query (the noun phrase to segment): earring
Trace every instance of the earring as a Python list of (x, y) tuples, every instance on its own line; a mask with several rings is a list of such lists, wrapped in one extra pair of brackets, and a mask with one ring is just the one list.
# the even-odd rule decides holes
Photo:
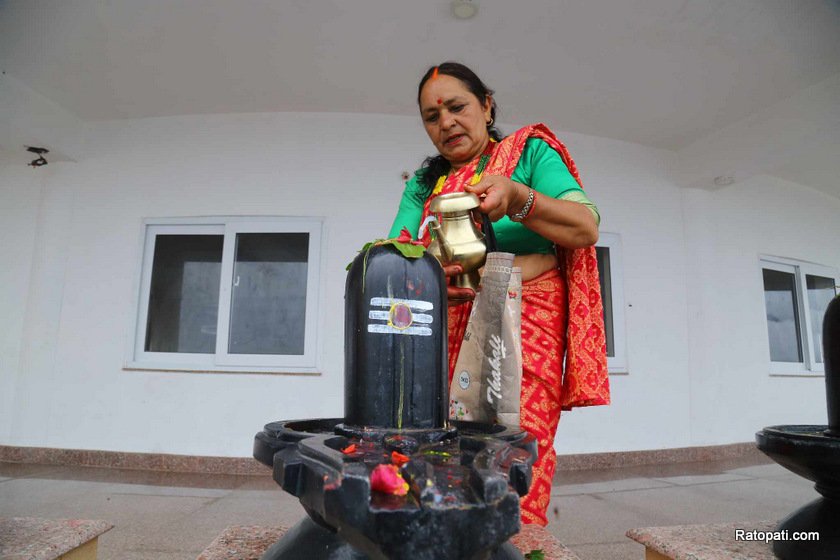
[(491, 117), (489, 121), (486, 122), (488, 128), (493, 126), (494, 122), (494, 119)]

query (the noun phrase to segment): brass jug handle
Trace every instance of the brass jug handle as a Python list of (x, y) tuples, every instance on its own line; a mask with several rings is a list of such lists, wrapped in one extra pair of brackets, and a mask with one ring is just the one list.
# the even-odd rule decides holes
[(481, 229), (486, 247), (487, 253), (498, 251), (496, 239), (492, 223), (487, 214), (481, 213)]
[(451, 262), (453, 259), (453, 254), (450, 246), (443, 235), (439, 219), (436, 217), (430, 220), (428, 224), (433, 240), (436, 240), (444, 262)]

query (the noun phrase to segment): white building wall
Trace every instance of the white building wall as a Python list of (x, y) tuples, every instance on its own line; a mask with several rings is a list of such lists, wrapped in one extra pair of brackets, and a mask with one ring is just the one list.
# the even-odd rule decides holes
[[(431, 148), (416, 118), (375, 115), (319, 114), (262, 114), (163, 118), (93, 124), (87, 132), (85, 156), (77, 163), (60, 163), (36, 170), (0, 169), (0, 230), (4, 235), (0, 250), (0, 314), (9, 324), (0, 335), (0, 444), (51, 447), (249, 457), (254, 433), (270, 420), (342, 415), (343, 403), (343, 299), (345, 267), (364, 242), (386, 234), (402, 191), (401, 171), (414, 169)], [(715, 193), (684, 191), (671, 182), (666, 169), (669, 153), (631, 144), (573, 134), (560, 134), (578, 163), (588, 192), (602, 210), (602, 230), (622, 235), (629, 374), (612, 376), (613, 406), (567, 412), (559, 426), (558, 453), (647, 449), (745, 441), (783, 409), (794, 422), (821, 419), (811, 411), (823, 407), (814, 379), (770, 379), (766, 373), (766, 331), (756, 252), (785, 253), (840, 267), (825, 230), (837, 237), (837, 202), (792, 184), (762, 179)], [(320, 377), (124, 371), (136, 301), (143, 218), (217, 215), (295, 215), (325, 217), (320, 308)], [(787, 224), (777, 244), (759, 226), (767, 212), (754, 210), (757, 191), (779, 215), (791, 204), (791, 191), (804, 196), (805, 214), (815, 221), (810, 229)], [(750, 341), (734, 344), (719, 331), (720, 318), (735, 322), (731, 329)], [(752, 230), (745, 241), (737, 218), (750, 206)], [(738, 274), (736, 281), (718, 276), (719, 267)], [(752, 411), (743, 406), (744, 395), (757, 397)], [(825, 236), (821, 248), (814, 248), (815, 233)], [(728, 288), (731, 295), (721, 301), (718, 291)]]
[(782, 256), (840, 269), (840, 252), (837, 241), (840, 237), (840, 200), (802, 186), (772, 177), (760, 176), (716, 192), (689, 190), (685, 192), (685, 207), (691, 209), (686, 220), (688, 265), (692, 441), (699, 445), (751, 440), (755, 432), (769, 424), (823, 424), (827, 423), (824, 376), (798, 377), (769, 375), (769, 349), (761, 270), (759, 264), (760, 255)]
[(16, 389), (28, 298), (30, 291), (30, 281), (38, 217), (39, 203), (41, 199), (44, 179), (47, 174), (34, 172), (24, 167), (0, 166), (0, 264), (0, 316), (2, 323), (0, 330), (0, 442), (10, 440), (12, 432), (12, 420), (16, 410), (21, 404), (16, 397)]

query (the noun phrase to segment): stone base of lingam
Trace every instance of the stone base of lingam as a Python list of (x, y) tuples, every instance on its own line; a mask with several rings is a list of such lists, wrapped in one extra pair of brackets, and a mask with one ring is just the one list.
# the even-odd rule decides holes
[[(255, 458), (272, 467), (275, 480), (283, 489), (299, 498), (309, 516), (291, 530), (263, 556), (263, 560), (371, 559), (520, 559), (523, 555), (507, 540), (520, 531), (519, 497), (527, 492), (536, 443), (533, 437), (522, 430), (469, 422), (455, 422), (449, 431), (413, 430), (352, 429), (335, 418), (271, 423), (255, 439)], [(409, 489), (401, 495), (379, 491), (371, 484), (372, 474), (379, 465), (389, 465), (395, 452), (405, 459), (399, 470)]]
[(780, 560), (835, 560), (840, 558), (840, 297), (835, 297), (828, 305), (823, 322), (823, 352), (829, 425), (787, 425), (766, 427), (755, 435), (758, 448), (783, 467), (815, 483), (815, 488), (821, 497), (797, 510), (781, 521), (777, 529), (792, 538), (773, 541), (773, 551)]

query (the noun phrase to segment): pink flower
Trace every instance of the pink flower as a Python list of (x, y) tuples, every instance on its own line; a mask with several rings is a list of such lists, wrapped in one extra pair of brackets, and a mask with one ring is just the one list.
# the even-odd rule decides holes
[(404, 480), (398, 470), (397, 466), (389, 464), (378, 464), (371, 473), (370, 478), (371, 489), (373, 490), (392, 495), (403, 496), (407, 494), (409, 487), (408, 483)]

